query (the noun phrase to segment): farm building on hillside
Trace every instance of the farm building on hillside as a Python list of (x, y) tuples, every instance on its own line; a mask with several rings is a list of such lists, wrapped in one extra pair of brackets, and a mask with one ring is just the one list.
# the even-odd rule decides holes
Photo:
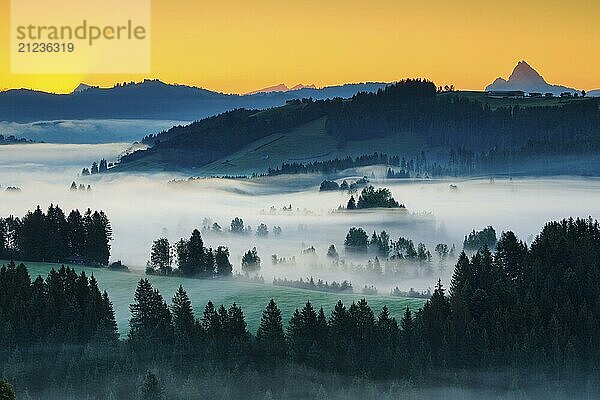
[(525, 94), (525, 92), (523, 91), (515, 90), (513, 91), (488, 91), (487, 94), (488, 97), (497, 98), (524, 98)]

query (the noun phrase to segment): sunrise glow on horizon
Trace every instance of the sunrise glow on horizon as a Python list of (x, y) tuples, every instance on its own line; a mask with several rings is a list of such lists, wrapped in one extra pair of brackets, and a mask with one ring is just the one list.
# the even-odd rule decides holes
[(298, 84), (313, 84), (319, 87), (345, 83), (374, 81), (389, 82), (408, 77), (424, 77), (440, 85), (451, 84), (460, 89), (480, 90), (499, 76), (507, 78), (518, 61), (525, 60), (543, 75), (548, 82), (588, 90), (600, 88), (599, 50), (600, 34), (600, 2), (574, 0), (568, 3), (556, 1), (489, 1), (459, 0), (453, 3), (436, 0), (412, 1), (381, 0), (376, 2), (331, 0), (327, 2), (309, 0), (292, 4), (270, 0), (249, 3), (238, 0), (217, 3), (188, 0), (153, 0), (152, 8), (151, 73), (144, 74), (12, 74), (10, 68), (10, 0), (0, 0), (0, 90), (21, 87), (61, 93), (70, 92), (81, 82), (106, 87), (125, 81), (139, 81), (146, 78), (197, 86), (228, 93), (243, 93), (281, 83), (291, 86)]

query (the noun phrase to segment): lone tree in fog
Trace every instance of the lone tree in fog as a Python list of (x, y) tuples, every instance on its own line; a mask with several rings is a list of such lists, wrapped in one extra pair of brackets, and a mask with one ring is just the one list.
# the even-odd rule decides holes
[(222, 276), (224, 277), (231, 276), (233, 267), (229, 260), (229, 256), (230, 254), (228, 248), (224, 246), (219, 246), (216, 251), (215, 256), (216, 272), (218, 276)]
[(167, 275), (172, 272), (172, 262), (171, 247), (169, 242), (167, 238), (159, 238), (153, 242), (151, 253), (150, 265), (154, 270), (158, 270), (162, 274)]
[(356, 209), (356, 202), (353, 195), (352, 195), (349, 200), (347, 204), (347, 208), (348, 210), (352, 210)]
[(238, 217), (235, 217), (231, 222), (230, 227), (230, 231), (233, 233), (241, 234), (245, 232), (245, 230), (244, 223), (242, 219)]
[(242, 270), (246, 272), (255, 272), (260, 270), (261, 264), (261, 260), (257, 253), (256, 246), (254, 248), (245, 253), (242, 259)]
[(440, 260), (444, 260), (448, 257), (449, 251), (448, 245), (443, 243), (440, 243), (435, 246), (435, 251), (440, 259)]
[(334, 244), (331, 244), (328, 249), (327, 253), (327, 257), (333, 260), (337, 260), (336, 261), (339, 259), (339, 255), (336, 249)]
[(256, 232), (256, 236), (261, 237), (267, 237), (269, 232), (268, 229), (267, 225), (266, 225), (263, 223), (261, 223), (257, 228)]

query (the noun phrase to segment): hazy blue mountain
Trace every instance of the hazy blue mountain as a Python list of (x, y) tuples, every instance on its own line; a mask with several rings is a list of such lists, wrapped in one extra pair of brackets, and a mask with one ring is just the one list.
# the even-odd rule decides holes
[(600, 89), (596, 89), (596, 90), (589, 91), (586, 95), (592, 97), (600, 97)]
[(125, 142), (130, 143), (136, 141), (149, 134), (156, 134), (177, 125), (190, 123), (192, 121), (144, 119), (83, 119), (79, 120), (64, 120), (40, 121), (24, 123), (0, 121), (0, 135), (7, 137), (12, 135), (18, 139), (27, 139), (40, 142), (55, 143), (88, 144)]
[(111, 88), (98, 88), (83, 84), (70, 94), (54, 94), (24, 89), (17, 89), (0, 92), (0, 121), (19, 122), (89, 119), (146, 119), (169, 120), (197, 120), (238, 108), (262, 109), (284, 105), (287, 100), (305, 97), (316, 99), (323, 99), (337, 97), (350, 97), (361, 91), (374, 91), (385, 86), (385, 83), (363, 83), (326, 87), (321, 89), (305, 88), (282, 92), (260, 93), (248, 95), (225, 94), (191, 86), (167, 84), (157, 80), (146, 80), (142, 82), (118, 85)]
[(519, 61), (517, 65), (508, 79), (508, 81), (501, 77), (498, 78), (484, 89), (487, 91), (506, 90), (520, 90), (528, 93), (532, 92), (545, 93), (551, 92), (555, 95), (559, 95), (564, 92), (578, 92), (578, 90), (573, 88), (557, 85), (547, 83), (543, 77), (525, 61)]
[(281, 83), (276, 85), (251, 91), (245, 94), (249, 95), (261, 93), (282, 92), (285, 92), (298, 90), (303, 89), (316, 89), (316, 86), (311, 84), (311, 85), (298, 84), (290, 88), (283, 83)]

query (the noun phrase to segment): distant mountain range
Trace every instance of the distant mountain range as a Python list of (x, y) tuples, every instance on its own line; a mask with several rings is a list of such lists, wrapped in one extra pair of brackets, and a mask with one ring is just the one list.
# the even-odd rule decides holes
[(120, 84), (110, 88), (102, 88), (81, 84), (70, 94), (55, 94), (25, 89), (14, 89), (0, 92), (0, 121), (15, 122), (24, 122), (87, 119), (144, 119), (167, 120), (197, 120), (238, 108), (263, 109), (284, 105), (288, 100), (304, 98), (323, 99), (338, 97), (348, 98), (359, 92), (374, 92), (388, 84), (380, 82), (360, 83), (326, 87), (319, 89), (309, 86), (297, 86), (284, 92), (264, 89), (253, 94), (241, 95), (220, 93), (192, 86), (167, 84), (157, 80), (145, 80), (139, 83)]
[(525, 61), (519, 61), (517, 65), (510, 76), (507, 81), (501, 77), (498, 78), (484, 89), (488, 91), (520, 90), (529, 93), (533, 92), (540, 93), (551, 93), (555, 95), (559, 95), (564, 92), (579, 92), (579, 90), (564, 86), (551, 84), (547, 83), (543, 77)]
[(251, 95), (261, 93), (284, 92), (299, 90), (304, 89), (316, 89), (316, 85), (308, 85), (298, 84), (290, 88), (282, 83), (280, 84), (264, 88), (246, 93), (246, 95)]

